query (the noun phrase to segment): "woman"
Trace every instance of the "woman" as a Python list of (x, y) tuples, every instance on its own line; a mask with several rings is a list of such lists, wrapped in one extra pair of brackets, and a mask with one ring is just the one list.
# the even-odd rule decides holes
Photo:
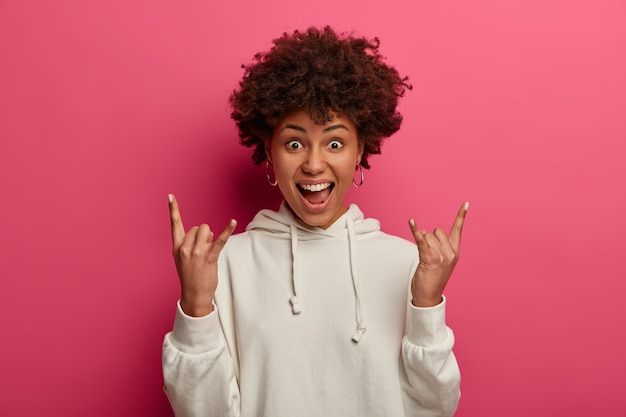
[(442, 293), (457, 261), (467, 202), (460, 208), (449, 236), (438, 227), (430, 234), (408, 221), (417, 245), (381, 232), (378, 221), (366, 218), (356, 205), (346, 205), (345, 196), (349, 186), (363, 183), (362, 168), (370, 168), (366, 157), (380, 152), (381, 140), (399, 130), (402, 118), (396, 111), (397, 100), (410, 85), (378, 55), (378, 40), (339, 35), (329, 27), (282, 35), (268, 52), (256, 55), (230, 100), (243, 145), (254, 147), (253, 161), (266, 164), (268, 182), (279, 187), (284, 199), (279, 211), (261, 210), (242, 234), (232, 235), (237, 223), (233, 220), (215, 240), (212, 230), (205, 224), (185, 232), (176, 199), (170, 194), (173, 251), (182, 289), (173, 331), (165, 337), (163, 351), (165, 390), (177, 416), (452, 416), (459, 400), (459, 370), (452, 351), (453, 333), (445, 324), (445, 299)]

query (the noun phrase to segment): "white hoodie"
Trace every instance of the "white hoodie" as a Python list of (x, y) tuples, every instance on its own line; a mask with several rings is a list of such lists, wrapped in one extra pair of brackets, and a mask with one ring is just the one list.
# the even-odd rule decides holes
[(339, 417), (354, 416), (453, 416), (458, 403), (460, 375), (452, 349), (454, 340), (452, 331), (445, 326), (445, 301), (432, 308), (416, 308), (409, 303), (409, 284), (418, 263), (416, 246), (409, 241), (380, 232), (378, 220), (364, 218), (356, 204), (326, 230), (300, 225), (284, 201), (279, 211), (264, 210), (258, 213), (245, 232), (231, 237), (220, 256), (218, 267), (219, 280), (213, 313), (201, 318), (187, 317), (178, 305), (173, 331), (166, 335), (163, 347), (163, 369), (166, 392), (176, 416), (304, 417), (309, 416)]

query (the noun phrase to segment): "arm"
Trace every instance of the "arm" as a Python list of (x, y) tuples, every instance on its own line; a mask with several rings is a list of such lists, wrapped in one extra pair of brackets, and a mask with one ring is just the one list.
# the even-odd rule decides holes
[(176, 199), (170, 194), (169, 199), (173, 252), (181, 287), (181, 296), (175, 320), (173, 331), (167, 334), (163, 343), (163, 371), (165, 383), (165, 390), (175, 413), (178, 417), (205, 416), (239, 416), (239, 393), (233, 360), (230, 355), (223, 337), (218, 312), (213, 302), (218, 280), (217, 264), (220, 253), (236, 226), (234, 219), (214, 241), (214, 235), (209, 226), (205, 224), (185, 232)]
[(209, 416), (223, 417), (230, 416), (239, 416), (240, 396), (233, 361), (222, 336), (217, 307), (206, 317), (193, 317), (185, 315), (179, 302), (173, 330), (164, 337), (162, 363), (165, 385), (165, 390), (176, 417)]
[(421, 308), (410, 305), (408, 313), (408, 324), (407, 333), (402, 343), (402, 356), (407, 378), (403, 391), (403, 398), (406, 416), (453, 416), (456, 410), (460, 396), (460, 372), (452, 349), (454, 342), (452, 330), (445, 325), (445, 297), (443, 302), (433, 307)]
[(439, 228), (430, 233), (418, 228), (412, 218), (409, 222), (419, 253), (419, 261), (411, 283), (411, 293), (412, 299), (407, 314), (407, 332), (402, 344), (402, 354), (408, 383), (404, 390), (405, 411), (408, 416), (454, 416), (460, 396), (460, 372), (452, 350), (454, 339), (452, 331), (445, 325), (445, 300), (443, 292), (459, 258), (462, 229), (469, 203), (464, 203), (459, 210), (449, 235)]

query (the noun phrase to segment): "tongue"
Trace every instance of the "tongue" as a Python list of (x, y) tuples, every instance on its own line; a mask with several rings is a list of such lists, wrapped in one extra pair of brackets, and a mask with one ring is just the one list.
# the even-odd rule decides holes
[(324, 202), (326, 200), (330, 193), (330, 188), (327, 188), (323, 190), (318, 192), (304, 191), (302, 191), (302, 194), (307, 201), (312, 204), (320, 204)]

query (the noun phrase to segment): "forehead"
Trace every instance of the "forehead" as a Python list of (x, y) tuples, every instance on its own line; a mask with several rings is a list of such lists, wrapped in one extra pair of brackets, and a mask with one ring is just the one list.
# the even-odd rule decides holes
[(286, 129), (293, 128), (307, 132), (323, 131), (334, 126), (343, 127), (352, 133), (356, 133), (356, 129), (353, 123), (346, 117), (338, 117), (334, 112), (329, 112), (329, 120), (321, 124), (314, 121), (306, 111), (302, 110), (298, 110), (288, 114), (274, 127), (274, 135)]

